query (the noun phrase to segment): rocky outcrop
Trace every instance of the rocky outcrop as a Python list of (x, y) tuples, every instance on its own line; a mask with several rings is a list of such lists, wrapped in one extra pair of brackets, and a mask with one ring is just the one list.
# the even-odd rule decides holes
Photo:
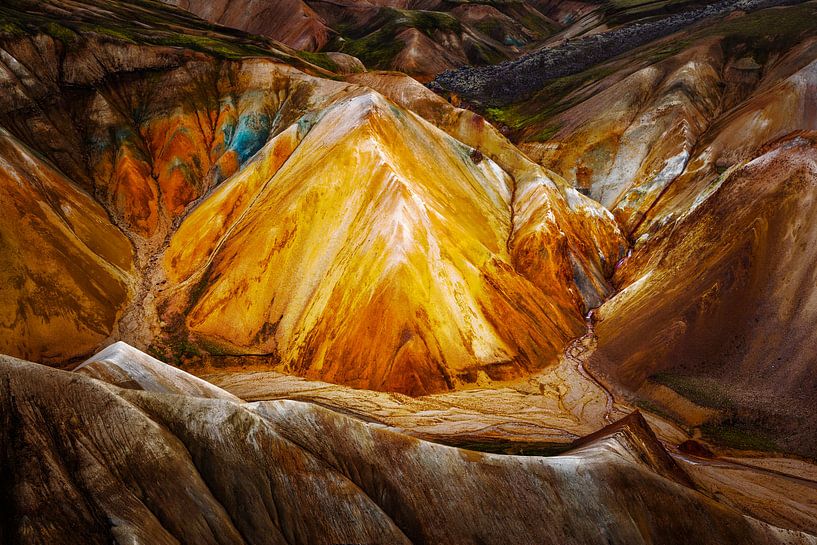
[(204, 398), (223, 399), (235, 402), (241, 402), (237, 397), (195, 376), (168, 365), (132, 347), (126, 343), (119, 341), (107, 347), (75, 368), (74, 372), (97, 379), (120, 388), (150, 391), (160, 393), (178, 394)]
[(436, 77), (433, 83), (435, 89), (456, 94), (472, 102), (486, 106), (501, 106), (528, 98), (544, 86), (546, 81), (575, 74), (663, 37), (705, 20), (728, 15), (736, 11), (751, 11), (782, 5), (799, 3), (803, 0), (724, 0), (706, 6), (692, 7), (685, 11), (655, 20), (648, 19), (621, 26), (610, 30), (579, 37), (551, 47), (546, 47), (517, 59), (486, 67), (467, 67), (443, 73)]
[[(0, 365), (0, 428), (2, 467), (0, 482), (5, 511), (0, 530), (4, 541), (27, 543), (105, 543), (111, 540), (159, 543), (333, 543), (337, 542), (422, 543), (686, 543), (690, 540), (730, 543), (815, 543), (812, 536), (764, 525), (654, 472), (651, 467), (617, 450), (631, 448), (629, 441), (618, 443), (619, 431), (601, 437), (571, 454), (552, 458), (497, 456), (426, 443), (310, 405), (289, 401), (237, 404), (231, 401), (117, 388), (89, 378), (5, 357)], [(481, 506), (488, 502), (494, 506), (489, 517)]]

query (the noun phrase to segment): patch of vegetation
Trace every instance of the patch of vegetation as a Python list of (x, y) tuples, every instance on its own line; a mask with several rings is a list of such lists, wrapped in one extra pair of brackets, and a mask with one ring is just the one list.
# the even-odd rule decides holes
[(703, 425), (701, 429), (703, 436), (707, 439), (717, 444), (740, 450), (769, 451), (775, 451), (779, 450), (775, 440), (766, 434), (744, 423), (740, 422), (730, 421), (731, 422), (711, 423)]
[(127, 30), (97, 25), (81, 25), (80, 28), (83, 32), (92, 32), (99, 35), (108, 37), (115, 40), (133, 44), (137, 43), (137, 37)]
[(200, 51), (218, 57), (229, 59), (237, 59), (249, 56), (269, 56), (271, 52), (260, 47), (252, 45), (235, 43), (206, 36), (178, 33), (180, 34), (167, 34), (160, 36), (148, 36), (145, 41), (158, 45), (181, 47)]
[(161, 351), (163, 355), (162, 360), (171, 364), (177, 367), (181, 367), (192, 358), (198, 358), (201, 354), (199, 348), (187, 338), (186, 334), (182, 335), (169, 337), (164, 344), (164, 350)]
[(673, 40), (672, 42), (659, 44), (656, 47), (648, 48), (635, 57), (637, 59), (647, 59), (651, 65), (662, 61), (670, 57), (677, 55), (690, 46), (690, 40)]
[(486, 18), (475, 23), (474, 26), (477, 30), (495, 40), (500, 41), (504, 38), (505, 31), (500, 21), (492, 18)]
[(642, 0), (606, 0), (605, 5), (605, 9), (607, 13), (607, 20), (609, 24), (623, 24), (638, 19), (664, 17), (700, 5), (696, 0), (660, 0), (656, 1)]
[(381, 29), (359, 40), (346, 41), (339, 38), (326, 47), (357, 57), (368, 69), (385, 69), (389, 67), (392, 61), (403, 49), (403, 44), (395, 39), (394, 35), (389, 33), (383, 29)]
[(504, 441), (499, 440), (495, 441), (488, 440), (478, 441), (464, 441), (454, 440), (452, 441), (438, 441), (439, 443), (463, 449), (487, 453), (526, 456), (554, 456), (562, 453), (569, 449), (571, 445), (570, 443), (526, 442)]
[(336, 73), (339, 69), (338, 65), (325, 53), (318, 53), (306, 51), (298, 51), (297, 54), (299, 57), (312, 64), (330, 71)]
[(469, 43), (470, 47), (466, 48), (466, 54), (470, 64), (476, 65), (495, 64), (508, 60), (508, 57), (502, 52), (492, 47), (486, 43), (476, 41)]
[(520, 22), (524, 27), (533, 32), (537, 39), (544, 39), (553, 35), (561, 30), (560, 26), (544, 18), (540, 18), (528, 11), (524, 11), (521, 16), (517, 14), (514, 14), (513, 19)]
[(659, 373), (650, 377), (651, 380), (668, 387), (687, 399), (700, 406), (722, 410), (734, 410), (734, 404), (717, 380), (698, 377), (692, 377), (669, 373)]
[[(673, 3), (673, 0), (666, 0), (657, 2), (650, 0), (607, 0), (607, 4), (619, 9), (647, 9), (661, 7)], [(679, 2), (675, 0), (675, 3), (689, 3), (683, 1)]]
[(215, 343), (202, 340), (203, 341), (198, 342), (197, 347), (203, 352), (212, 356), (224, 356), (229, 355), (227, 351), (223, 348)]
[(607, 65), (600, 65), (586, 71), (548, 81), (532, 98), (505, 106), (488, 108), (485, 113), (487, 118), (493, 122), (498, 122), (508, 127), (515, 133), (527, 132), (532, 134), (526, 135), (526, 140), (535, 141), (545, 141), (558, 131), (558, 124), (552, 122), (552, 118), (582, 101), (586, 97), (575, 96), (568, 99), (569, 95), (586, 83), (600, 80), (612, 74), (616, 71), (614, 67)]
[(435, 32), (440, 31), (460, 33), (462, 28), (458, 20), (449, 14), (440, 12), (417, 10), (402, 10), (391, 8), (383, 8), (378, 15), (378, 30), (360, 37), (354, 27), (338, 27), (342, 37), (337, 38), (327, 45), (325, 49), (332, 49), (355, 56), (362, 61), (367, 68), (388, 69), (392, 61), (402, 50), (404, 46), (397, 38), (398, 34), (407, 28), (414, 28), (432, 38)]
[(636, 406), (646, 411), (664, 418), (671, 421), (677, 421), (676, 417), (661, 406), (650, 400), (642, 398), (634, 399)]
[(0, 21), (0, 35), (13, 36), (20, 36), (25, 35), (25, 30), (21, 27), (15, 23), (11, 21), (4, 21)]
[(457, 33), (462, 32), (462, 27), (460, 22), (453, 16), (447, 13), (441, 12), (417, 10), (419, 11), (399, 10), (392, 10), (400, 15), (395, 18), (395, 23), (415, 28), (430, 36), (437, 31), (443, 31)]
[(546, 125), (542, 129), (542, 130), (535, 134), (533, 136), (530, 140), (540, 142), (545, 142), (549, 140), (555, 136), (561, 128), (561, 124), (555, 123), (554, 124)]
[(79, 38), (78, 34), (71, 29), (54, 22), (48, 22), (41, 28), (45, 33), (67, 45), (69, 45), (77, 41)]
[(710, 35), (720, 35), (741, 38), (785, 37), (795, 43), (803, 33), (816, 30), (814, 22), (817, 18), (817, 8), (812, 4), (802, 4), (786, 7), (762, 10), (726, 20), (695, 33), (705, 36)]

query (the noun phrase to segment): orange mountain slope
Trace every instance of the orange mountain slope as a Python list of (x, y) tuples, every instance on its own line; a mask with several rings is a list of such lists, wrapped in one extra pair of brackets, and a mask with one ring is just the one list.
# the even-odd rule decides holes
[[(531, 162), (480, 118), (455, 111), (445, 119), (434, 119), (443, 130), (364, 86), (310, 76), (267, 58), (232, 61), (145, 45), (99, 67), (100, 75), (88, 72), (89, 63), (117, 52), (117, 43), (103, 42), (96, 56), (57, 56), (54, 51), (67, 45), (49, 35), (8, 39), (6, 49), (22, 60), (10, 64), (6, 84), (16, 94), (0, 114), (12, 131), (107, 209), (112, 229), (130, 239), (136, 271), (129, 304), (118, 308), (100, 331), (188, 363), (233, 363), (236, 356), (259, 356), (255, 361), (299, 374), (370, 388), (419, 393), (448, 389), (477, 380), (482, 372), (495, 379), (518, 376), (554, 363), (565, 343), (583, 331), (583, 314), (611, 293), (606, 279), (625, 248), (623, 239), (610, 213)], [(70, 102), (61, 94), (62, 76), (32, 71), (34, 54), (45, 55), (60, 66), (59, 74), (78, 74), (76, 95)], [(18, 332), (13, 353), (25, 356), (30, 339)], [(74, 43), (70, 51), (87, 51)], [(150, 68), (143, 76), (132, 71)]]
[[(571, 205), (605, 227), (614, 241), (618, 231), (597, 206), (577, 195), (569, 204), (545, 174), (521, 189), (496, 165), (409, 112), (401, 110), (376, 93), (358, 89), (320, 114), (304, 136), (297, 134), (303, 123), (280, 134), (240, 173), (226, 182), (187, 217), (171, 240), (164, 259), (169, 282), (182, 284), (184, 317), (192, 341), (211, 345), (221, 353), (264, 354), (295, 372), (351, 385), (416, 393), (451, 388), (461, 381), (472, 382), (481, 370), (494, 378), (516, 375), (552, 361), (564, 343), (582, 330), (580, 283), (585, 273), (569, 253), (593, 247), (591, 240), (572, 240), (559, 232), (554, 212), (568, 217)], [(524, 267), (545, 253), (554, 267), (525, 275)], [(619, 246), (607, 243), (606, 263), (615, 261)], [(591, 268), (590, 274), (603, 279), (605, 272)]]
[(79, 189), (42, 158), (0, 127), (0, 287), (0, 352), (11, 353), (38, 360), (57, 362), (77, 357), (94, 349), (108, 337), (132, 294), (131, 283), (133, 279), (132, 249), (127, 238), (109, 222), (104, 209), (87, 194)]

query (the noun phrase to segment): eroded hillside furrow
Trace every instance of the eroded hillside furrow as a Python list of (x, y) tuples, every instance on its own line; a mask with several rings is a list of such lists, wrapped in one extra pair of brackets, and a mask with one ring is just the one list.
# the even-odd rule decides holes
[(585, 334), (575, 339), (568, 344), (564, 353), (566, 358), (575, 364), (578, 371), (583, 377), (599, 388), (604, 394), (606, 398), (606, 408), (603, 417), (608, 424), (612, 423), (613, 419), (615, 398), (605, 385), (600, 382), (585, 366), (597, 343), (593, 321), (593, 314), (594, 310), (589, 311), (586, 317), (586, 324), (587, 330)]

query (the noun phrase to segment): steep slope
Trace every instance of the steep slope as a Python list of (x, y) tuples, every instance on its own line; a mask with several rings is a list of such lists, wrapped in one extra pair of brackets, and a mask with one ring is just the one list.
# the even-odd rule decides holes
[(128, 240), (110, 224), (104, 209), (37, 154), (0, 128), (0, 351), (43, 361), (59, 362), (82, 356), (107, 338), (132, 294), (133, 268), (131, 247)]
[(694, 487), (693, 482), (683, 469), (669, 454), (660, 443), (640, 412), (636, 411), (596, 432), (581, 438), (575, 442), (567, 454), (577, 454), (591, 450), (602, 448), (607, 448), (617, 451), (623, 458), (628, 456), (636, 463), (643, 464), (649, 467), (656, 473), (668, 479), (673, 480), (685, 486)]
[[(815, 57), (815, 27), (806, 22), (816, 13), (813, 2), (802, 6), (765, 10), (704, 29), (691, 37), (689, 46), (656, 63), (650, 61), (672, 44), (657, 44), (634, 57), (598, 68), (599, 81), (593, 79), (562, 100), (572, 107), (559, 114), (525, 122), (516, 138), (529, 142), (522, 147), (540, 163), (556, 171), (611, 209), (634, 239), (651, 229), (649, 225), (661, 219), (660, 205), (652, 210), (659, 197), (683, 188), (685, 200), (692, 201), (687, 189), (701, 187), (701, 180), (712, 178), (739, 160), (744, 159), (767, 142), (794, 130), (815, 129), (815, 121), (808, 101), (814, 80), (812, 63)], [(537, 100), (505, 114), (522, 120)], [(544, 144), (532, 143), (542, 138), (548, 139)], [(777, 29), (767, 36), (766, 28)], [(645, 216), (653, 218), (642, 226)]]
[[(216, 53), (153, 45), (151, 32), (166, 32), (159, 23), (136, 44), (97, 33), (62, 35), (38, 17), (30, 21), (14, 11), (29, 34), (16, 32), (4, 38), (5, 66), (0, 123), (104, 207), (113, 225), (131, 241), (135, 269), (130, 300), (103, 332), (184, 365), (235, 365), (245, 355), (268, 367), (357, 386), (420, 393), (456, 388), (484, 374), (495, 379), (519, 376), (555, 363), (564, 344), (584, 330), (583, 313), (607, 297), (613, 264), (623, 255), (624, 241), (611, 215), (526, 158), (482, 119), (461, 111), (433, 120), (443, 131), (360, 85), (312, 76), (268, 58), (232, 60)], [(92, 19), (92, 9), (76, 7), (64, 23), (79, 28)], [(39, 17), (49, 17), (56, 4), (43, 4)], [(61, 256), (48, 253), (49, 260), (61, 264)], [(8, 350), (21, 356), (26, 346)], [(116, 3), (112, 10), (135, 9)], [(114, 20), (128, 32), (127, 20)], [(37, 70), (40, 60), (52, 69)]]
[[(618, 431), (570, 455), (552, 458), (527, 458), (487, 455), (425, 443), (309, 405), (293, 402), (271, 402), (240, 406), (229, 401), (119, 389), (84, 377), (5, 357), (0, 369), (2, 484), (8, 516), (0, 524), (2, 540), (38, 543), (99, 542), (136, 540), (154, 543), (331, 543), (335, 542), (442, 543), (687, 543), (689, 539), (730, 543), (815, 543), (814, 537), (763, 525), (653, 472), (651, 468), (609, 447), (614, 443), (629, 453), (630, 442), (617, 443)], [(489, 501), (495, 506), (489, 516), (480, 506)]]
[(541, 163), (565, 175), (570, 181), (614, 212), (628, 232), (632, 231), (667, 185), (684, 170), (699, 136), (707, 127), (721, 105), (719, 93), (720, 75), (724, 69), (722, 48), (710, 41), (698, 44), (671, 58), (638, 71), (555, 118), (550, 125), (559, 129), (546, 145), (528, 144), (525, 149)]
[[(557, 297), (566, 276), (570, 276), (563, 265), (569, 262), (576, 289), (571, 292), (584, 313), (597, 306), (612, 291), (605, 279), (612, 271), (614, 265), (624, 252), (624, 240), (617, 224), (606, 209), (580, 195), (554, 172), (540, 168), (524, 155), (481, 116), (470, 111), (453, 106), (407, 76), (388, 72), (369, 72), (348, 76), (347, 80), (375, 89), (396, 103), (416, 113), (456, 139), (478, 150), (480, 155), (488, 157), (512, 177), (515, 183), (513, 214), (514, 231), (508, 243), (515, 267), (544, 291)], [(551, 246), (555, 232), (562, 241), (557, 247)], [(551, 247), (547, 253), (540, 250), (545, 247)], [(592, 247), (598, 248), (597, 252), (587, 251)]]
[(289, 0), (272, 2), (223, 0), (214, 2), (207, 0), (161, 0), (166, 3), (189, 11), (206, 20), (226, 26), (240, 29), (254, 34), (265, 35), (300, 50), (316, 51), (322, 48), (328, 40), (330, 31), (321, 17), (304, 2), (299, 0)]
[(816, 362), (812, 351), (807, 349), (815, 323), (815, 290), (812, 216), (814, 185), (817, 180), (817, 153), (814, 132), (777, 142), (757, 158), (737, 164), (717, 179), (708, 191), (699, 197), (694, 206), (639, 247), (617, 273), (616, 281), (628, 287), (600, 309), (597, 329), (599, 344), (595, 366), (626, 388), (637, 391), (648, 377), (659, 381), (700, 404), (718, 409), (724, 420), (722, 427), (715, 426), (709, 433), (753, 445), (815, 455), (815, 405), (809, 402), (817, 388), (812, 371)]
[[(562, 242), (548, 228), (547, 209), (566, 205), (553, 183), (540, 177), (520, 198), (524, 231), (519, 232), (512, 211), (515, 183), (501, 168), (408, 112), (399, 110), (374, 92), (357, 91), (322, 113), (303, 137), (295, 126), (269, 143), (266, 155), (283, 159), (272, 163), (258, 161), (231, 179), (187, 217), (172, 240), (164, 259), (170, 282), (184, 285), (186, 297), (176, 297), (167, 310), (182, 313), (191, 340), (223, 353), (264, 355), (296, 373), (361, 387), (418, 393), (450, 388), (462, 381), (472, 382), (481, 371), (494, 378), (514, 376), (554, 360), (562, 345), (581, 331), (580, 296), (569, 255), (552, 255), (559, 276), (541, 278), (514, 271), (511, 238), (522, 238), (525, 252), (555, 254)], [(600, 214), (596, 222), (611, 221)]]

